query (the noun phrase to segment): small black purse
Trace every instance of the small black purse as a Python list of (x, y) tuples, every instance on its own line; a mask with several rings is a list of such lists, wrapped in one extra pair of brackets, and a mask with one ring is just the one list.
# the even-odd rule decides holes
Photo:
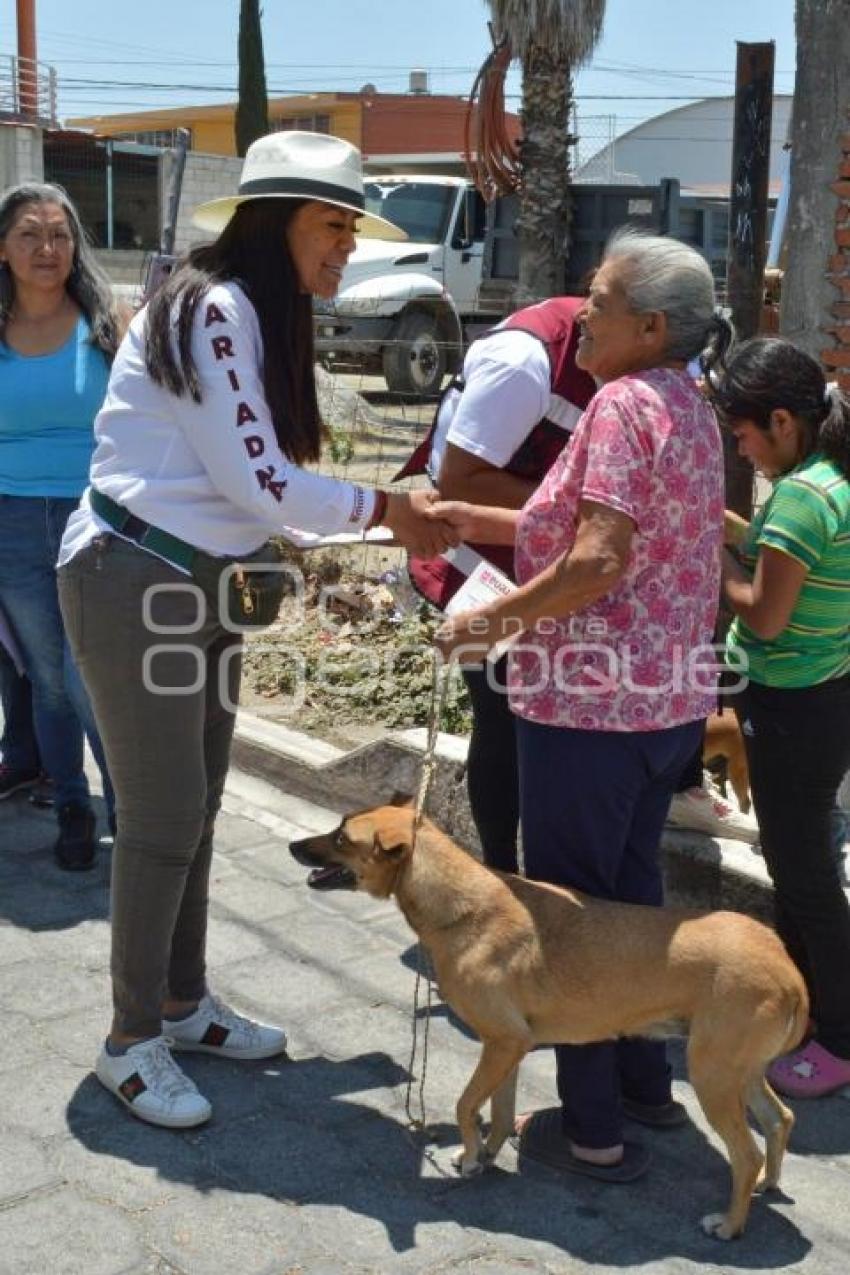
[[(239, 629), (246, 627), (261, 629), (270, 626), (277, 618), (289, 581), (288, 572), (266, 568), (283, 563), (283, 555), (276, 542), (268, 541), (252, 554), (236, 559), (223, 559), (197, 551), (192, 564), (192, 575), (196, 583), (203, 589), (209, 603), (226, 627)], [(226, 575), (226, 588), (221, 586)]]

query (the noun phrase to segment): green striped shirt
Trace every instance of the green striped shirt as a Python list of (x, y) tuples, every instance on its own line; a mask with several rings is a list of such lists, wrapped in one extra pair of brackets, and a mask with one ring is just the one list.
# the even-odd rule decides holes
[(727, 662), (734, 665), (736, 652), (743, 650), (749, 658), (749, 676), (753, 682), (771, 686), (795, 688), (811, 686), (850, 672), (850, 485), (834, 463), (816, 452), (776, 482), (772, 494), (754, 520), (740, 548), (741, 563), (753, 573), (760, 546), (764, 545), (789, 555), (808, 569), (787, 627), (773, 640), (760, 639), (736, 616), (727, 635)]

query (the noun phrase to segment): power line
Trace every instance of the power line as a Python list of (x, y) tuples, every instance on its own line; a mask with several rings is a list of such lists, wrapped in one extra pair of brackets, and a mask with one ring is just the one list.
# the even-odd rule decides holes
[[(423, 69), (432, 74), (454, 74), (475, 75), (478, 68), (471, 65), (454, 66), (444, 65), (412, 68), (410, 64), (357, 63), (290, 63), (266, 61), (266, 70), (328, 71), (334, 74), (346, 71), (356, 71), (373, 76), (387, 72), (406, 74), (412, 69)], [(632, 66), (594, 62), (588, 69), (600, 73), (627, 76), (654, 76), (662, 78), (734, 83), (734, 72), (669, 71), (661, 68)], [(111, 57), (101, 61), (111, 66), (158, 66), (212, 68), (237, 70), (237, 64), (233, 59), (222, 60), (178, 59), (163, 57), (152, 59), (118, 59)], [(62, 57), (58, 60), (64, 65), (99, 65), (101, 60), (90, 57)], [(775, 70), (774, 75), (793, 76), (795, 71)]]
[[(42, 49), (54, 35), (64, 50), (68, 43), (99, 46), (105, 50), (124, 49), (132, 51), (135, 56), (126, 60), (117, 59), (111, 54), (101, 59), (110, 65), (159, 66), (217, 68), (237, 69), (236, 59), (196, 59), (174, 58), (172, 50), (164, 50), (68, 32), (42, 31)], [(626, 62), (600, 60), (593, 61), (587, 69), (599, 73), (633, 76), (656, 76), (672, 79), (691, 79), (734, 83), (734, 72), (730, 69), (681, 68), (677, 70)], [(385, 72), (408, 73), (412, 66), (410, 61), (392, 64), (371, 62), (357, 63), (338, 62), (326, 63), (289, 63), (266, 60), (266, 70), (355, 71), (364, 72), (371, 76)], [(430, 73), (475, 75), (478, 65), (443, 65), (425, 67)], [(99, 59), (95, 57), (67, 57), (63, 52), (55, 59), (61, 64), (97, 65)], [(138, 59), (139, 50), (158, 55), (151, 59)], [(794, 72), (776, 70), (775, 75), (793, 76)]]
[[(102, 82), (69, 82), (59, 90), (68, 95), (82, 95), (87, 97), (100, 92), (110, 93), (124, 88), (141, 91), (162, 92), (196, 92), (229, 94), (235, 101), (236, 89), (235, 85), (223, 86), (180, 84)], [(734, 94), (623, 94), (605, 93), (583, 94), (574, 94), (574, 101), (682, 102), (729, 101)], [(293, 89), (269, 88), (269, 98), (301, 97), (309, 95), (307, 91), (299, 88)], [(505, 94), (506, 100), (521, 101), (522, 95), (518, 93)], [(460, 101), (465, 101), (466, 94), (445, 94)], [(204, 103), (186, 103), (186, 110)], [(386, 96), (409, 96), (405, 94), (382, 94)], [(167, 104), (182, 109), (172, 102)]]
[[(148, 91), (227, 93), (235, 93), (235, 84), (226, 85), (205, 83), (93, 79), (85, 77), (63, 77), (60, 81), (60, 87), (70, 91), (86, 88), (97, 90), (129, 89)], [(724, 100), (731, 97), (733, 93), (697, 94), (639, 94), (633, 93), (621, 94), (607, 93), (579, 93), (574, 95), (577, 100), (683, 101), (704, 100)], [(268, 96), (302, 95), (306, 90), (301, 86), (291, 87), (269, 86)], [(520, 93), (505, 95), (516, 100), (522, 97)], [(446, 94), (450, 96), (462, 98), (465, 94)], [(325, 90), (331, 94), (335, 90)], [(442, 96), (436, 94), (422, 96)]]

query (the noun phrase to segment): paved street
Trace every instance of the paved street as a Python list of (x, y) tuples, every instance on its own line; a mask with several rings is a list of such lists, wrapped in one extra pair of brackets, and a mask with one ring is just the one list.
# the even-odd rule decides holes
[[(241, 1065), (185, 1055), (185, 1066), (214, 1104), (214, 1120), (201, 1130), (179, 1133), (145, 1127), (119, 1108), (90, 1072), (108, 1018), (107, 841), (96, 872), (74, 876), (59, 872), (51, 857), (53, 818), (17, 797), (0, 804), (0, 997), (6, 1026), (0, 1045), (0, 1271), (5, 1275), (284, 1275), (422, 1271), (506, 1275), (531, 1272), (748, 1270), (844, 1274), (850, 1235), (850, 1102), (840, 1097), (800, 1106), (782, 1196), (754, 1204), (747, 1236), (726, 1246), (701, 1235), (697, 1219), (724, 1202), (728, 1175), (676, 1058), (676, 1095), (688, 1104), (694, 1124), (676, 1132), (641, 1132), (656, 1153), (650, 1176), (622, 1188), (518, 1167), (511, 1149), (485, 1177), (460, 1183), (449, 1169), (454, 1103), (475, 1059), (476, 1045), (437, 1003), (430, 1023), (425, 1101), (433, 1141), (421, 1145), (407, 1131), (404, 1110), (416, 957), (409, 932), (394, 907), (349, 894), (314, 895), (286, 850), (289, 837), (334, 825), (336, 814), (234, 773), (219, 830), (211, 913), (210, 959), (213, 987), (240, 1007), (286, 1025), (292, 1061)], [(551, 1059), (541, 1050), (523, 1066), (521, 1105), (552, 1102)]]

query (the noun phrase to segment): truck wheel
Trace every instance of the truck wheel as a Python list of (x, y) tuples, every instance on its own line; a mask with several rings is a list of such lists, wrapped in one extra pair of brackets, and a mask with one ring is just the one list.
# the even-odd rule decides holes
[(402, 315), (395, 327), (390, 341), (383, 349), (383, 371), (389, 390), (416, 398), (436, 397), (439, 393), (447, 370), (448, 356), (445, 339), (437, 316), (425, 310), (412, 310)]

